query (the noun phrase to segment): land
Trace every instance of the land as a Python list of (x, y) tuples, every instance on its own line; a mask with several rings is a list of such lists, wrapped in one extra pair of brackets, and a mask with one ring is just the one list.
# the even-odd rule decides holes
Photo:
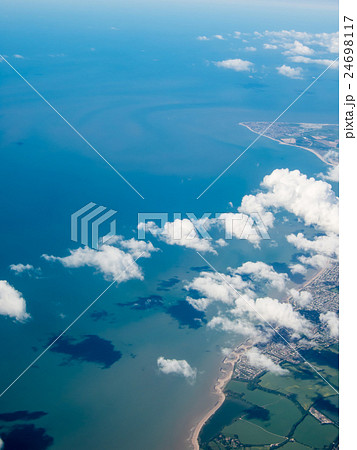
[(261, 449), (266, 448), (303, 449), (310, 448), (338, 448), (338, 340), (330, 335), (326, 325), (319, 320), (319, 314), (329, 311), (338, 312), (339, 267), (337, 263), (321, 271), (301, 288), (312, 293), (313, 300), (302, 309), (290, 299), (295, 309), (305, 316), (313, 325), (313, 338), (309, 341), (303, 338), (293, 338), (285, 328), (279, 328), (276, 336), (267, 343), (254, 345), (264, 354), (289, 372), (287, 376), (276, 375), (250, 364), (246, 354), (253, 345), (252, 341), (246, 340), (224, 359), (214, 390), (218, 397), (216, 404), (197, 425), (192, 436), (192, 442), (195, 449), (213, 450), (239, 448)]
[(328, 165), (332, 166), (336, 166), (338, 162), (339, 141), (338, 136), (338, 125), (330, 124), (289, 123), (277, 122), (272, 125), (268, 122), (243, 122), (238, 125), (246, 127), (252, 132), (278, 142), (284, 145), (300, 148), (308, 151), (314, 154), (321, 160)]

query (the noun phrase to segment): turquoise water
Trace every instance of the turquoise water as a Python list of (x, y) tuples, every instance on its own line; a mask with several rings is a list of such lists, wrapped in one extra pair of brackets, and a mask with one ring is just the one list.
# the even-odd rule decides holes
[[(198, 2), (117, 5), (109, 3), (54, 2), (51, 7), (42, 2), (24, 3), (20, 9), (4, 1), (0, 20), (3, 34), (1, 51), (6, 55), (21, 54), (25, 58), (10, 61), (145, 196), (144, 202), (123, 183), (4, 63), (0, 64), (2, 109), (0, 119), (1, 145), (0, 186), (2, 209), (0, 275), (24, 294), (32, 320), (22, 324), (1, 317), (1, 385), (4, 389), (42, 350), (51, 337), (62, 331), (109, 283), (91, 269), (66, 269), (56, 263), (48, 264), (40, 257), (43, 253), (65, 256), (74, 245), (70, 239), (69, 215), (90, 201), (118, 210), (118, 233), (131, 238), (140, 212), (193, 212), (198, 216), (208, 211), (227, 212), (231, 200), (237, 207), (245, 194), (256, 191), (263, 177), (276, 168), (299, 169), (311, 177), (327, 169), (315, 155), (262, 139), (204, 196), (196, 201), (198, 194), (256, 137), (237, 123), (244, 121), (273, 120), (306, 85), (307, 81), (283, 79), (270, 72), (261, 79), (250, 79), (244, 74), (221, 70), (207, 62), (235, 56), (235, 43), (196, 41), (197, 35), (286, 28), (317, 32), (337, 31), (336, 12), (326, 9), (325, 20), (317, 25), (318, 10), (312, 9), (308, 23), (304, 10), (293, 15), (279, 6), (252, 10), (250, 6), (211, 3), (208, 9)], [(222, 358), (221, 347), (236, 344), (238, 339), (203, 327), (190, 328), (189, 310), (176, 317), (169, 308), (185, 298), (182, 285), (198, 274), (189, 268), (204, 264), (195, 251), (152, 241), (161, 251), (141, 263), (146, 280), (134, 280), (110, 289), (93, 310), (98, 316), (85, 315), (68, 334), (73, 338), (94, 335), (111, 342), (122, 357), (105, 370), (99, 364), (81, 360), (68, 361), (62, 353), (49, 352), (0, 399), (0, 412), (27, 410), (48, 413), (33, 423), (54, 438), (54, 449), (82, 448), (177, 449), (188, 448), (187, 440), (192, 425), (216, 400), (208, 395)], [(208, 259), (219, 270), (251, 260), (288, 264), (295, 253), (282, 236), (301, 226), (292, 221), (271, 231), (277, 247), (264, 242), (259, 251), (246, 242), (235, 241)], [(286, 121), (337, 123), (337, 74), (329, 73), (286, 114)], [(199, 370), (196, 383), (192, 386), (182, 378), (159, 374), (155, 362), (159, 356), (186, 360)], [(138, 310), (116, 305), (159, 294), (163, 304), (148, 310)], [(43, 269), (40, 278), (13, 275), (8, 265), (21, 262)], [(276, 67), (280, 58), (257, 51), (254, 60)], [(167, 291), (159, 291), (159, 281), (176, 277), (181, 281)]]

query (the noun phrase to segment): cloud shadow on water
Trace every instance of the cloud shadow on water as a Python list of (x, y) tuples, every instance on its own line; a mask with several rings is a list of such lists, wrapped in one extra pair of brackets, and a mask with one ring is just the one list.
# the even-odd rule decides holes
[(21, 411), (17, 411), (6, 413), (0, 413), (0, 421), (9, 422), (22, 420), (23, 421), (29, 421), (38, 419), (46, 415), (47, 415), (47, 413), (43, 411), (36, 411), (32, 412), (25, 410), (19, 410)]
[(9, 431), (1, 433), (1, 438), (4, 443), (4, 450), (44, 450), (48, 449), (52, 445), (54, 441), (52, 437), (46, 434), (46, 430), (43, 428), (37, 428), (32, 424), (28, 424), (24, 425), (20, 425), (9, 430)]
[(166, 309), (166, 312), (174, 319), (178, 321), (181, 327), (186, 326), (193, 329), (197, 329), (201, 327), (205, 321), (205, 313), (196, 309), (185, 300), (180, 300), (178, 303), (171, 306)]
[(157, 289), (159, 291), (169, 291), (171, 287), (172, 287), (179, 283), (180, 281), (180, 279), (176, 277), (173, 277), (167, 280), (163, 280), (159, 281)]
[(109, 368), (122, 357), (122, 353), (114, 348), (114, 346), (110, 341), (95, 335), (85, 335), (82, 340), (77, 340), (73, 338), (65, 336), (58, 340), (51, 349), (52, 352), (67, 355), (68, 359), (61, 363), (64, 365), (68, 365), (71, 361), (92, 362), (101, 365), (103, 369)]
[(117, 303), (117, 305), (121, 307), (125, 307), (127, 306), (135, 310), (146, 310), (158, 307), (162, 307), (164, 303), (163, 299), (161, 296), (157, 295), (149, 295), (151, 296), (143, 297), (139, 297), (136, 301), (124, 303)]

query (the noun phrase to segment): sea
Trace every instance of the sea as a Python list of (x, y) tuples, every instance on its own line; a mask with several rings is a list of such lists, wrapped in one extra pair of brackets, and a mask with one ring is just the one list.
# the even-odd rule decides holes
[[(312, 2), (292, 6), (290, 2), (176, 1), (17, 1), (3, 0), (0, 7), (1, 40), (0, 51), (13, 67), (117, 169), (145, 198), (140, 197), (4, 62), (0, 62), (0, 142), (0, 193), (2, 251), (0, 257), (0, 277), (24, 295), (31, 319), (21, 323), (0, 315), (0, 391), (4, 389), (108, 286), (110, 282), (92, 268), (66, 268), (57, 262), (46, 262), (41, 254), (64, 256), (80, 245), (70, 240), (70, 215), (91, 201), (117, 211), (117, 233), (128, 239), (135, 236), (139, 212), (169, 213), (195, 214), (233, 212), (244, 195), (258, 192), (262, 178), (277, 168), (297, 169), (311, 177), (327, 171), (327, 166), (311, 153), (262, 138), (198, 200), (199, 194), (257, 137), (238, 123), (274, 120), (324, 68), (307, 64), (304, 79), (291, 79), (278, 74), (276, 68), (287, 61), (281, 52), (266, 52), (254, 38), (254, 32), (293, 30), (315, 33), (333, 33), (339, 28), (335, 2)], [(16, 427), (35, 448), (72, 449), (179, 450), (190, 449), (189, 438), (193, 426), (216, 401), (211, 391), (223, 357), (222, 348), (237, 345), (244, 338), (207, 328), (208, 317), (187, 307), (185, 286), (207, 266), (194, 250), (166, 244), (148, 236), (158, 251), (138, 262), (145, 278), (112, 286), (66, 334), (62, 344), (47, 352), (0, 398), (0, 415), (17, 411), (38, 412), (36, 420), (25, 415), (17, 421), (1, 423), (1, 427)], [(261, 261), (285, 268), (297, 255), (284, 238), (286, 233), (302, 229), (302, 224), (292, 220), (287, 223), (279, 222), (271, 232), (271, 239), (257, 248), (245, 241), (235, 240), (207, 258), (220, 272), (248, 261)], [(338, 123), (338, 72), (330, 70), (281, 118), (287, 122)], [(158, 372), (157, 357), (185, 360), (198, 371), (195, 383), (189, 383), (185, 378)], [(214, 62), (237, 58), (255, 62), (252, 72), (241, 72), (217, 67)], [(16, 275), (9, 268), (10, 264), (30, 264), (40, 269), (31, 275)], [(136, 307), (134, 303), (153, 295), (158, 301), (149, 308)], [(257, 51), (247, 52), (244, 47), (255, 44)], [(243, 38), (234, 39), (234, 31), (242, 32)], [(74, 343), (83, 343), (73, 351)]]

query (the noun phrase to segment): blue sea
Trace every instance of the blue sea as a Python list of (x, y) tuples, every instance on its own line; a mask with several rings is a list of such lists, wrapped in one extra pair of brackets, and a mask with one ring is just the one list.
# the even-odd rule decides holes
[[(297, 169), (311, 177), (328, 169), (314, 154), (262, 138), (198, 201), (197, 197), (213, 179), (257, 137), (238, 122), (273, 121), (324, 68), (307, 64), (305, 79), (290, 79), (279, 75), (274, 68), (286, 61), (280, 52), (266, 53), (260, 43), (254, 53), (244, 53), (244, 44), (231, 36), (236, 31), (249, 34), (269, 30), (294, 30), (315, 33), (333, 33), (339, 28), (335, 1), (291, 6), (290, 2), (176, 1), (51, 1), (15, 2), (6, 0), (0, 5), (1, 49), (3, 56), (143, 195), (144, 201), (62, 121), (60, 117), (4, 62), (0, 63), (0, 132), (1, 140), (0, 167), (1, 237), (0, 276), (24, 295), (31, 318), (23, 324), (0, 315), (1, 361), (0, 391), (4, 390), (67, 325), (110, 284), (92, 268), (69, 269), (43, 260), (42, 254), (65, 256), (78, 245), (70, 240), (70, 215), (91, 201), (117, 211), (117, 233), (127, 238), (136, 237), (137, 212), (168, 212), (171, 220), (174, 213), (232, 212), (229, 202), (238, 207), (244, 195), (257, 192), (263, 177), (277, 168)], [(210, 392), (222, 359), (222, 348), (238, 344), (241, 338), (200, 326), (191, 309), (186, 309), (184, 284), (193, 279), (204, 264), (195, 251), (150, 239), (159, 250), (148, 259), (138, 261), (144, 272), (144, 281), (133, 280), (112, 287), (68, 332), (67, 345), (83, 340), (83, 352), (69, 360), (64, 352), (49, 351), (0, 398), (0, 414), (17, 411), (42, 412), (36, 420), (20, 419), (9, 425), (26, 425), (34, 448), (73, 449), (118, 449), (175, 450), (190, 449), (188, 440), (192, 426), (216, 401)], [(251, 260), (284, 265), (291, 263), (295, 250), (285, 242), (284, 235), (302, 225), (291, 223), (278, 225), (270, 234), (276, 245), (264, 241), (260, 249), (237, 239), (208, 258), (219, 271)], [(329, 70), (281, 119), (287, 122), (338, 123), (338, 71)], [(158, 373), (156, 361), (159, 356), (186, 360), (198, 370), (196, 383), (190, 384), (183, 378)], [(238, 57), (254, 61), (257, 71), (250, 74), (219, 68), (211, 62)], [(42, 269), (39, 276), (18, 276), (9, 270), (10, 264), (27, 263)], [(132, 307), (140, 298), (160, 296), (157, 306), (147, 309)], [(86, 345), (98, 350), (98, 360), (88, 360)], [(223, 35), (225, 39), (196, 40), (198, 36)], [(103, 364), (103, 352), (108, 351), (115, 359)], [(98, 345), (98, 338), (107, 342), (107, 348)]]

